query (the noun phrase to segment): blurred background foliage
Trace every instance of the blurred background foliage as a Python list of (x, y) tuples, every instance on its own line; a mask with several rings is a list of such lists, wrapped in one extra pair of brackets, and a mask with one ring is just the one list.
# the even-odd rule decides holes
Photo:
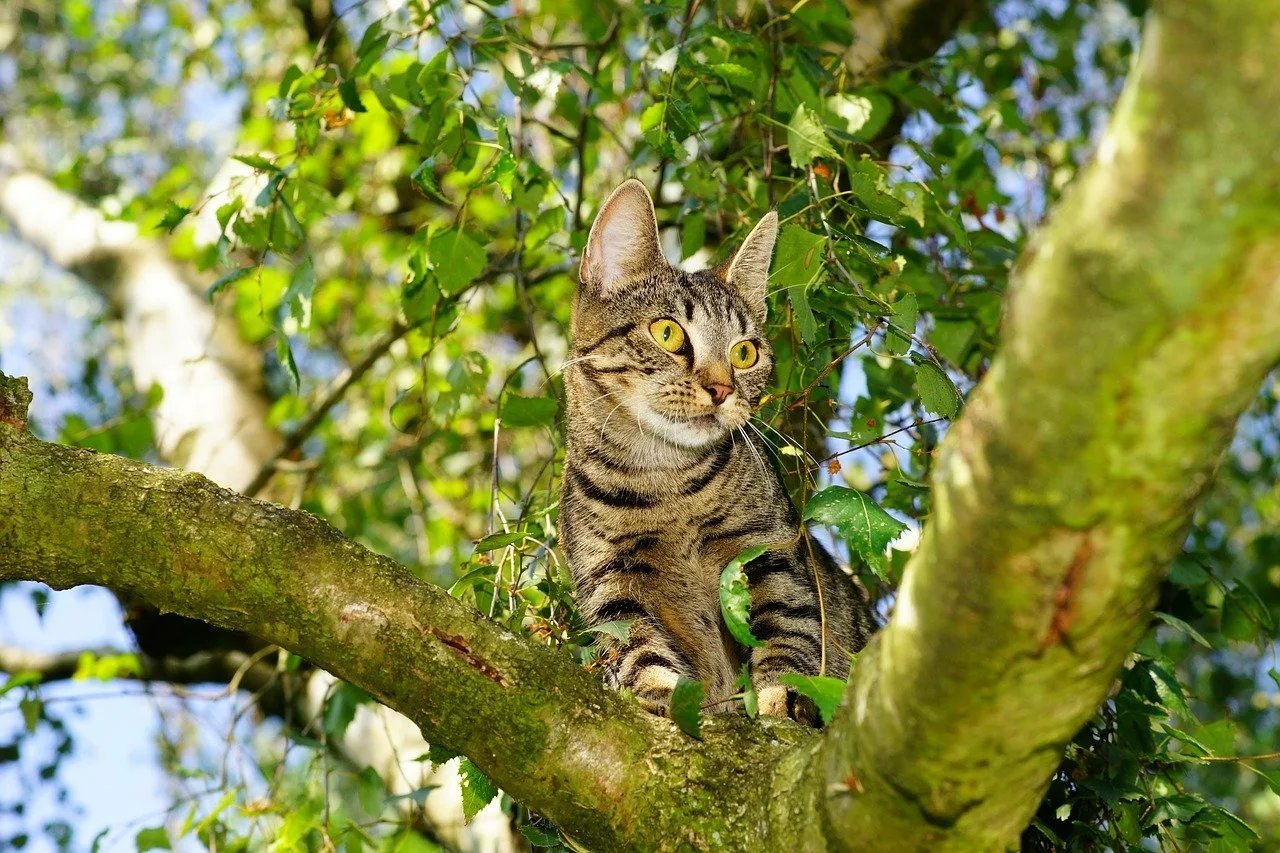
[[(248, 344), (276, 451), (238, 485), (311, 511), (508, 625), (591, 658), (555, 548), (562, 367), (578, 256), (597, 204), (626, 176), (637, 175), (654, 191), (667, 255), (694, 268), (719, 262), (767, 208), (783, 220), (769, 298), (778, 377), (755, 422), (801, 503), (831, 483), (859, 489), (911, 527), (887, 557), (854, 553), (886, 614), (916, 531), (928, 518), (931, 453), (999, 345), (1001, 302), (1020, 250), (1093, 149), (1138, 44), (1144, 2), (1019, 0), (991, 3), (946, 37), (918, 33), (869, 65), (850, 56), (859, 5), (836, 2), (660, 2), (302, 0), (19, 0), (0, 10), (0, 115), (6, 168), (37, 172), (108, 219), (136, 224), (138, 241), (162, 245), (223, 328)], [(1276, 615), (1280, 592), (1280, 387), (1271, 380), (1248, 415), (1161, 597), (1158, 616), (1097, 718), (1075, 740), (1024, 843), (1025, 849), (1275, 849), (1280, 837), (1280, 737)], [(416, 809), (392, 802), (376, 773), (329, 758), (325, 739), (341, 735), (366, 695), (335, 687), (320, 725), (295, 726), (266, 700), (198, 722), (179, 694), (160, 719), (158, 761), (172, 781), (170, 808), (149, 826), (114, 827), (98, 841), (127, 846), (310, 847), (433, 849), (444, 842)], [(152, 461), (175, 461), (157, 442), (152, 413), (178, 390), (135, 382), (115, 269), (94, 261), (61, 271), (16, 230), (1, 236), (0, 354), (33, 377), (38, 432), (66, 442)], [(0, 845), (85, 849), (99, 828), (76, 821), (78, 791), (37, 820), (22, 807), (33, 791), (69, 786), (61, 759), (78, 749), (40, 677), (12, 674), (1, 703), (0, 777)], [(561, 845), (553, 830), (506, 801), (518, 844)], [(81, 679), (127, 679), (131, 660), (92, 656), (75, 670)], [(0, 588), (7, 607), (44, 610), (49, 593), (26, 585)], [(134, 632), (143, 654), (174, 655), (175, 634), (144, 635), (140, 616)], [(464, 764), (462, 797), (480, 805), (494, 794)], [(184, 654), (227, 642), (183, 627)], [(279, 678), (306, 666), (282, 657)]]

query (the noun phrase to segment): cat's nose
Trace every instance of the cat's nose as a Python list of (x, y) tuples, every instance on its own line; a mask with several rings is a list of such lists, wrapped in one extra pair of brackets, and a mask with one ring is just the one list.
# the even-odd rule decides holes
[(714, 405), (719, 406), (733, 393), (733, 387), (728, 385), (717, 383), (712, 383), (703, 387), (711, 396)]

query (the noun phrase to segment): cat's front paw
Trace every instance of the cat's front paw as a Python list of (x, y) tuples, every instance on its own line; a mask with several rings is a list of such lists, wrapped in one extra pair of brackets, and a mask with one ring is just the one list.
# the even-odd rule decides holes
[(783, 685), (776, 684), (760, 688), (758, 692), (758, 708), (760, 714), (779, 717), (787, 717), (803, 724), (811, 726), (818, 726), (818, 714), (812, 701)]

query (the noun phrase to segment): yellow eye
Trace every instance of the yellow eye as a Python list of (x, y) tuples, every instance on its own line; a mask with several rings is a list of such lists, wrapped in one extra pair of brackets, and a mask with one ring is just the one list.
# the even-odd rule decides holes
[(686, 336), (682, 326), (670, 319), (664, 318), (653, 321), (649, 327), (652, 337), (666, 350), (673, 353), (678, 352), (685, 344)]
[(730, 362), (736, 369), (746, 369), (755, 365), (759, 358), (757, 347), (753, 342), (745, 340), (733, 345), (730, 354)]

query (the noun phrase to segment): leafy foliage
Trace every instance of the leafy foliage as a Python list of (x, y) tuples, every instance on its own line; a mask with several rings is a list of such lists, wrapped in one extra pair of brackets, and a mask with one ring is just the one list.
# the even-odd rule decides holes
[[(1003, 2), (955, 36), (937, 56), (854, 75), (841, 62), (853, 26), (845, 3), (801, 3), (775, 15), (767, 4), (607, 3), (587, 11), (566, 0), (520, 9), (473, 3), (333, 4), (340, 14), (324, 22), (308, 2), (282, 16), (216, 0), (196, 15), (188, 4), (167, 1), (138, 16), (128, 4), (34, 1), (0, 12), (7, 39), (5, 138), (60, 184), (167, 245), (175, 260), (200, 270), (202, 288), (229, 329), (259, 347), (274, 429), (299, 440), (272, 482), (361, 542), (403, 561), (490, 617), (596, 664), (556, 548), (560, 384), (577, 258), (597, 204), (621, 178), (636, 173), (654, 189), (667, 246), (694, 267), (718, 262), (769, 207), (783, 220), (768, 295), (778, 380), (754, 421), (809, 520), (835, 528), (837, 544), (889, 612), (908, 552), (889, 549), (904, 529), (929, 522), (931, 454), (995, 350), (1011, 268), (1026, 239), (1089, 154), (1132, 54), (1142, 3)], [(1072, 744), (1025, 844), (1050, 849), (1271, 845), (1280, 841), (1275, 764), (1230, 758), (1272, 752), (1280, 722), (1280, 688), (1258, 662), (1276, 644), (1280, 581), (1278, 395), (1274, 383), (1255, 406), (1162, 594), (1160, 617), (1096, 719)], [(265, 825), (283, 843), (413, 844), (416, 836), (360, 771), (326, 768), (323, 739), (343, 735), (366, 696), (343, 684), (329, 696), (319, 731), (280, 733), (256, 757), (273, 781), (267, 793), (221, 778), (231, 802), (177, 801), (166, 827), (134, 828), (139, 846), (187, 838), (231, 848)], [(164, 391), (127, 376), (114, 346), (69, 344), (72, 381), (38, 396), (65, 401), (39, 425), (69, 443), (141, 458), (158, 457), (152, 414)], [(72, 740), (37, 680), (18, 674), (2, 688), (21, 725), (0, 735), (0, 775), (22, 780), (0, 795), (53, 781)], [(721, 576), (720, 599), (731, 631), (749, 641), (743, 555)], [(167, 760), (173, 778), (215, 779), (206, 755), (174, 746)], [(700, 733), (700, 685), (682, 684), (672, 716), (690, 736)], [(468, 816), (497, 796), (481, 773), (463, 761)], [(510, 805), (531, 844), (560, 843), (540, 819)], [(813, 679), (793, 683), (829, 715), (838, 691)], [(128, 663), (94, 660), (86, 675), (128, 677)], [(0, 846), (33, 831), (0, 823)], [(49, 822), (51, 838), (70, 835), (66, 822)], [(625, 637), (627, 624), (597, 630)]]

